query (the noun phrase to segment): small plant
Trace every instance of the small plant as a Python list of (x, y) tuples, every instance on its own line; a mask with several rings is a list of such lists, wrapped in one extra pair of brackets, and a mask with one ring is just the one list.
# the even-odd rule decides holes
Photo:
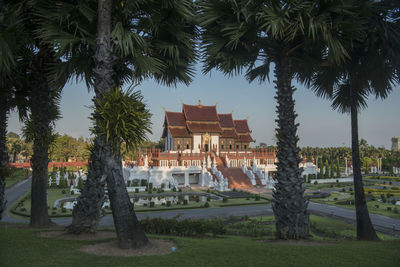
[(212, 199), (210, 197), (207, 197), (207, 202), (208, 202)]
[(375, 209), (379, 209), (379, 205), (375, 205), (375, 207), (374, 205)]
[(391, 202), (394, 206), (396, 203), (396, 199), (392, 199)]
[(210, 193), (211, 192), (210, 189), (207, 189), (207, 193)]
[(153, 208), (155, 205), (154, 201), (151, 201), (150, 204), (150, 208)]
[(168, 200), (166, 203), (166, 206), (169, 207), (171, 206), (171, 201)]
[(176, 187), (175, 187), (171, 190), (174, 192), (176, 192)]
[(67, 211), (67, 209), (66, 208), (62, 208), (61, 211), (62, 213), (66, 213)]
[(56, 213), (56, 211), (52, 211), (51, 215), (55, 215)]
[(315, 180), (314, 185), (317, 185), (318, 183), (318, 181), (316, 181)]
[(57, 207), (53, 207), (52, 210), (57, 210)]
[(255, 198), (256, 201), (260, 201), (260, 195), (256, 195)]
[(206, 202), (203, 207), (206, 208), (208, 208), (210, 206), (208, 202)]
[(399, 212), (398, 206), (397, 208), (396, 206), (393, 210), (394, 213), (398, 214)]
[(236, 188), (233, 188), (233, 192), (236, 192), (237, 191)]
[(135, 193), (139, 193), (139, 189), (137, 188), (135, 188)]
[(23, 207), (21, 208), (20, 209), (21, 212), (25, 212), (26, 210), (27, 209)]
[(250, 200), (250, 198), (248, 197), (246, 197), (246, 200)]
[(339, 198), (335, 197), (334, 200), (337, 201), (338, 199)]
[(62, 191), (62, 194), (66, 194), (66, 190), (64, 188)]
[(186, 199), (184, 199), (183, 202), (184, 205), (187, 205), (188, 204), (188, 200)]
[(178, 191), (181, 192), (182, 192), (182, 189), (180, 187)]
[(74, 195), (74, 190), (71, 190), (70, 193), (72, 195)]
[(387, 211), (391, 211), (392, 209), (392, 207), (387, 207)]
[(342, 192), (346, 192), (346, 189), (344, 188), (343, 187)]
[(224, 203), (228, 202), (228, 198), (227, 197), (223, 197), (222, 203), (223, 202)]

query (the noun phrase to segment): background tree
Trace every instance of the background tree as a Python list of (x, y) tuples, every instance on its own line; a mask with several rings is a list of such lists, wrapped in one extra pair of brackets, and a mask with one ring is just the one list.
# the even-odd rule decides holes
[(398, 48), (400, 44), (400, 24), (398, 18), (400, 4), (396, 1), (361, 1), (359, 12), (366, 19), (365, 28), (361, 33), (361, 38), (355, 39), (351, 38), (349, 44), (349, 56), (344, 63), (338, 66), (329, 64), (319, 67), (318, 71), (314, 71), (315, 76), (309, 81), (317, 95), (332, 98), (332, 107), (343, 113), (350, 113), (351, 119), (352, 159), (354, 180), (355, 202), (357, 222), (357, 238), (364, 240), (378, 240), (370, 219), (365, 198), (361, 171), (360, 146), (363, 152), (369, 146), (363, 138), (359, 143), (358, 130), (358, 111), (367, 107), (366, 99), (371, 93), (378, 98), (386, 98), (393, 87), (399, 80), (400, 54)]
[(239, 0), (235, 1), (221, 0), (199, 0), (201, 25), (203, 29), (204, 67), (204, 72), (208, 72), (215, 68), (227, 74), (237, 73), (246, 68), (246, 76), (249, 81), (258, 79), (262, 82), (269, 77), (270, 63), (275, 63), (274, 68), (278, 119), (276, 128), (278, 168), (276, 189), (273, 207), (276, 223), (277, 237), (286, 239), (309, 238), (309, 218), (307, 210), (307, 202), (303, 195), (301, 171), (299, 167), (300, 160), (299, 155), (296, 118), (293, 95), (295, 88), (290, 84), (295, 74), (303, 69), (303, 65), (313, 63), (308, 57), (313, 50), (322, 51), (329, 51), (327, 58), (331, 61), (339, 61), (344, 57), (345, 53), (337, 32), (344, 32), (340, 27), (352, 29), (359, 24), (355, 23), (357, 16), (349, 16), (351, 5), (347, 5), (340, 1), (308, 1), (277, 1)]

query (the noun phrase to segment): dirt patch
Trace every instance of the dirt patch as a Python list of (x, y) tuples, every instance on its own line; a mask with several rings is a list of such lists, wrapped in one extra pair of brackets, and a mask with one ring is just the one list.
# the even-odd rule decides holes
[(83, 234), (77, 235), (73, 234), (69, 234), (65, 232), (61, 231), (44, 231), (46, 232), (41, 232), (37, 233), (37, 236), (40, 237), (50, 238), (54, 238), (62, 240), (76, 240), (83, 241), (98, 240), (105, 239), (116, 238), (116, 234), (115, 232), (107, 231), (99, 231), (94, 234)]
[(136, 256), (159, 255), (163, 255), (168, 254), (175, 250), (177, 246), (170, 241), (157, 239), (149, 239), (150, 243), (142, 248), (136, 249), (120, 249), (118, 246), (117, 241), (105, 242), (93, 245), (87, 245), (80, 248), (79, 250), (87, 253), (102, 256), (125, 256), (129, 257)]
[(286, 245), (305, 246), (325, 246), (332, 245), (332, 243), (323, 242), (319, 242), (310, 240), (258, 240), (258, 242), (261, 242), (273, 244)]

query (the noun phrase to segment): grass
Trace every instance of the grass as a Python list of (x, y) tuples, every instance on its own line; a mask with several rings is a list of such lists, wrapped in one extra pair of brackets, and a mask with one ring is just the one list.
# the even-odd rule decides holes
[[(285, 244), (275, 243), (249, 237), (237, 236), (221, 236), (217, 238), (183, 238), (172, 236), (160, 236), (150, 235), (148, 237), (169, 239), (176, 243), (178, 248), (176, 252), (167, 255), (159, 256), (121, 257), (108, 257), (91, 255), (78, 251), (80, 246), (102, 242), (100, 241), (69, 241), (36, 237), (36, 231), (25, 227), (18, 228), (14, 225), (4, 225), (0, 226), (0, 257), (2, 266), (134, 266), (267, 266), (396, 266), (400, 260), (399, 250), (400, 246), (400, 240), (389, 240), (378, 242), (365, 242), (350, 240), (328, 240), (318, 241), (305, 245), (298, 245), (291, 243)], [(348, 229), (349, 225), (330, 219), (312, 216), (310, 221), (320, 227), (324, 227), (328, 230), (333, 229), (350, 236), (354, 234), (354, 229)], [(261, 221), (272, 221), (267, 217), (262, 217)]]
[[(9, 170), (9, 174), (6, 178), (5, 180), (6, 184), (6, 188), (8, 188), (15, 184), (16, 183), (25, 179), (25, 169), (10, 168)], [(31, 173), (29, 170), (28, 175), (32, 174)]]

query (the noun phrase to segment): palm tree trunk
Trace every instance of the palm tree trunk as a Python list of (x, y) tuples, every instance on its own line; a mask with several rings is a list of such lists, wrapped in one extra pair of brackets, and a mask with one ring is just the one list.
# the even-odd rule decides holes
[(46, 183), (47, 182), (49, 157), (48, 152), (52, 139), (52, 125), (57, 113), (55, 109), (54, 95), (48, 81), (48, 67), (54, 62), (51, 50), (49, 46), (38, 41), (39, 52), (33, 62), (32, 73), (33, 80), (30, 106), (31, 114), (30, 122), (28, 122), (28, 129), (33, 135), (33, 155), (31, 160), (32, 170), (31, 205), (31, 214), (30, 223), (32, 227), (40, 227), (48, 225), (51, 223), (48, 216)]
[(2, 217), (2, 214), (5, 210), (5, 206), (6, 204), (4, 192), (5, 192), (5, 184), (6, 172), (8, 160), (8, 155), (6, 149), (6, 143), (7, 123), (8, 107), (7, 102), (5, 97), (1, 97), (0, 100), (0, 221)]
[(358, 114), (355, 100), (353, 101), (351, 107), (351, 124), (352, 146), (353, 175), (354, 179), (355, 205), (356, 210), (357, 232), (357, 239), (362, 240), (368, 240), (375, 241), (379, 239), (375, 231), (371, 222), (367, 206), (365, 197), (361, 171), (361, 164), (359, 152), (358, 133)]
[(297, 125), (295, 122), (296, 115), (294, 109), (294, 103), (293, 95), (295, 88), (291, 86), (290, 61), (286, 53), (282, 52), (281, 58), (276, 63), (275, 69), (277, 96), (278, 128), (276, 129), (277, 143), (278, 150), (277, 155), (278, 162), (277, 167), (278, 168), (277, 177), (278, 182), (275, 186), (273, 209), (276, 221), (276, 231), (277, 238), (284, 239), (296, 239), (309, 237), (309, 215), (307, 209), (308, 201), (303, 197), (304, 190), (302, 187), (303, 181), (301, 174), (302, 170), (299, 167), (300, 159), (298, 155), (300, 150), (297, 146), (298, 137), (297, 136)]
[[(92, 164), (93, 168), (98, 166), (106, 177), (108, 193), (111, 205), (116, 230), (120, 248), (136, 248), (144, 245), (148, 243), (148, 239), (142, 230), (132, 207), (125, 184), (122, 172), (122, 159), (119, 152), (116, 148), (112, 149), (110, 144), (106, 140), (105, 136), (97, 134), (94, 148), (92, 152), (94, 160), (99, 160), (99, 163)], [(115, 75), (113, 68), (113, 56), (110, 36), (112, 19), (111, 18), (112, 0), (99, 0), (98, 6), (97, 50), (95, 56), (95, 93), (97, 99), (102, 100), (102, 95), (114, 87)], [(93, 114), (96, 122), (100, 119), (96, 111)], [(102, 191), (96, 189), (97, 193)], [(95, 185), (102, 185), (99, 182)], [(94, 104), (97, 105), (97, 100)], [(83, 193), (87, 192), (84, 189)], [(95, 125), (95, 132), (97, 126)]]
[(89, 166), (87, 178), (84, 184), (84, 187), (77, 201), (77, 203), (74, 207), (72, 215), (73, 217), (71, 225), (65, 229), (70, 233), (76, 234), (87, 233), (94, 233), (96, 232), (101, 215), (101, 209), (104, 202), (104, 188), (105, 184), (101, 158), (102, 153), (98, 138), (96, 136), (89, 161)]

